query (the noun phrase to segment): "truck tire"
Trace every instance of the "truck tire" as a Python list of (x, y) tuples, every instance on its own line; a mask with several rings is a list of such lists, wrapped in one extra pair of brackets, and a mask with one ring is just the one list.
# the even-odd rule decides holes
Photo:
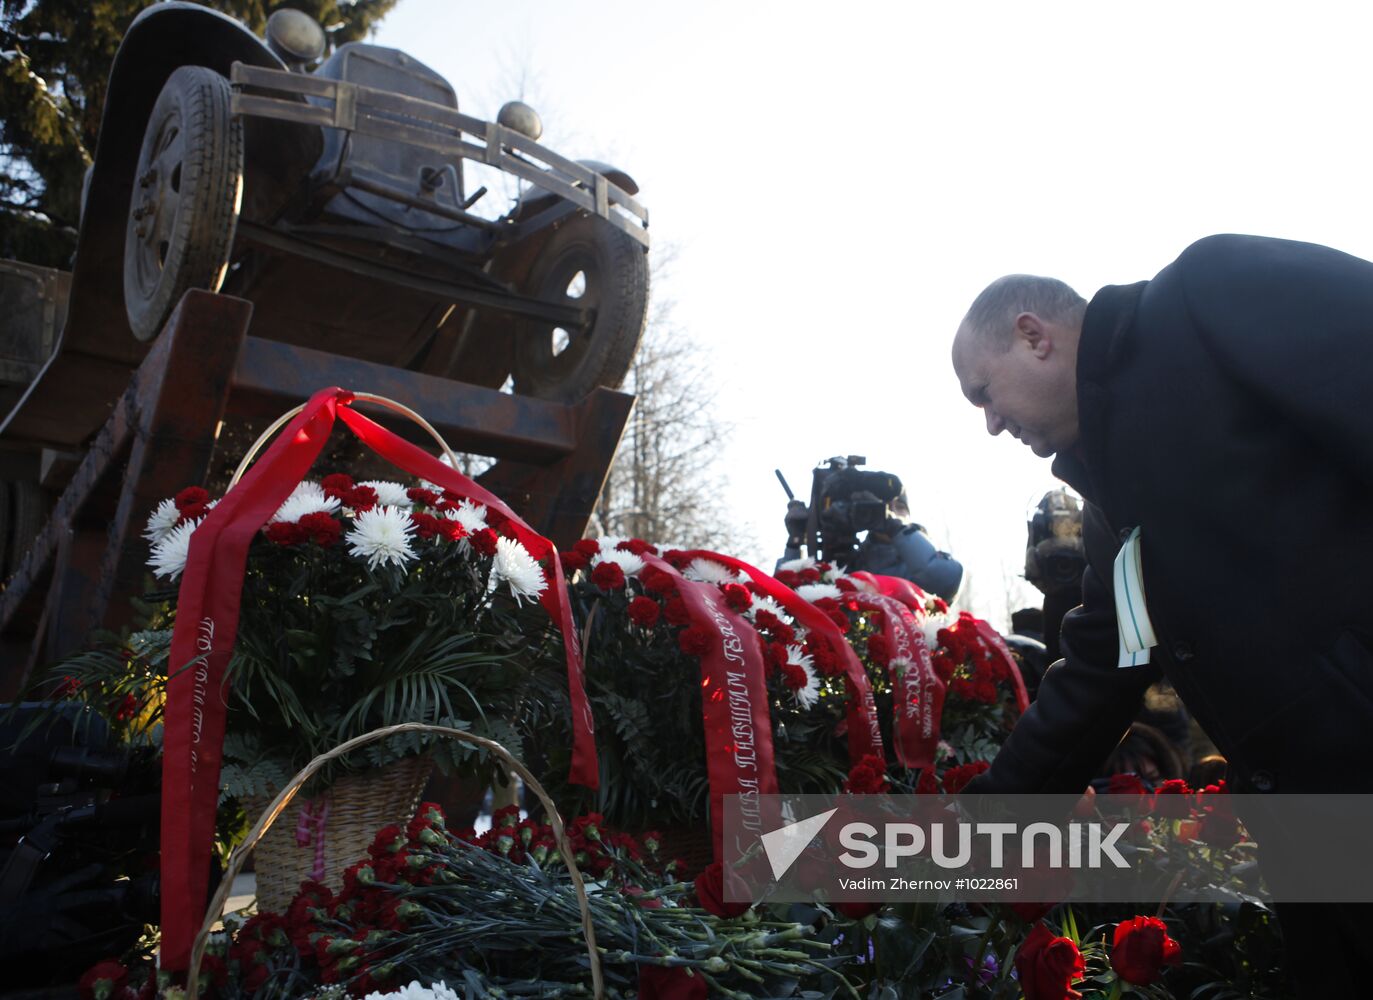
[(202, 66), (181, 66), (168, 76), (146, 125), (133, 186), (126, 229), (123, 282), (126, 310), (132, 332), (141, 341), (154, 339), (186, 290), (195, 288), (217, 291), (225, 277), (242, 195), (243, 165), (243, 128), (230, 112), (231, 86), (220, 74)]
[(3, 544), (3, 561), (0, 565), (0, 572), (6, 580), (13, 574), (48, 519), (52, 505), (49, 496), (35, 480), (0, 481), (0, 494), (4, 495), (0, 503), (0, 540)]
[(595, 320), (589, 331), (564, 331), (545, 321), (519, 317), (514, 323), (513, 384), (514, 392), (562, 402), (578, 402), (598, 386), (619, 387), (630, 367), (645, 325), (649, 284), (648, 258), (642, 245), (603, 219), (579, 215), (559, 227), (544, 244), (518, 290), (526, 296), (552, 302), (589, 305), (595, 312)]

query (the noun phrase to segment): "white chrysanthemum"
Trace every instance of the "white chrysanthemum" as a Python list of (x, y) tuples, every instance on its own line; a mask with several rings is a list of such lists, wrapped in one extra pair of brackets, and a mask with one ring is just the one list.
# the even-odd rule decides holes
[(379, 506), (357, 514), (345, 538), (351, 554), (359, 558), (367, 558), (369, 570), (388, 563), (402, 567), (417, 556), (411, 546), (411, 535), (416, 530), (407, 510), (390, 506)]
[(201, 520), (185, 521), (172, 529), (160, 540), (153, 545), (148, 563), (156, 577), (164, 577), (175, 580), (184, 572), (191, 536)]
[(752, 620), (756, 618), (759, 612), (764, 611), (769, 612), (785, 624), (791, 624), (791, 618), (782, 606), (772, 598), (765, 595), (754, 594), (752, 605), (745, 612), (746, 616)]
[(596, 539), (600, 552), (614, 551), (621, 542), (628, 540), (628, 536), (608, 535), (602, 535)]
[(526, 598), (537, 599), (547, 585), (543, 569), (524, 546), (514, 539), (499, 536), (487, 588), (493, 591), (502, 580), (508, 585), (512, 595), (519, 604)]
[(815, 670), (813, 658), (809, 655), (805, 654), (799, 645), (787, 645), (787, 665), (797, 667), (803, 670), (806, 676), (806, 685), (792, 690), (792, 695), (802, 707), (808, 708), (817, 701), (819, 693), (819, 680)]
[(691, 560), (683, 573), (686, 578), (694, 581), (714, 584), (737, 583), (741, 582), (739, 577), (731, 570), (723, 565), (712, 560), (697, 557)]
[(423, 986), (416, 980), (399, 989), (388, 993), (374, 992), (367, 995), (365, 1000), (460, 1000), (458, 994), (446, 985), (446, 981), (441, 981), (428, 987)]
[(180, 513), (173, 499), (163, 499), (149, 516), (143, 536), (151, 543), (155, 545), (164, 539), (177, 525), (180, 519)]
[(645, 566), (645, 562), (641, 557), (631, 552), (623, 550), (602, 548), (600, 552), (591, 559), (590, 566), (593, 568), (601, 563), (610, 562), (619, 565), (627, 577), (637, 575)]
[(810, 603), (814, 603), (823, 598), (841, 599), (842, 593), (839, 588), (831, 584), (815, 583), (811, 584), (803, 584), (795, 588), (795, 592), (803, 599)]
[(841, 580), (848, 580), (857, 587), (858, 581), (854, 580), (841, 570), (835, 566), (831, 565), (829, 569), (821, 571), (821, 581), (827, 583), (836, 584)]
[(359, 484), (373, 489), (377, 493), (379, 505), (408, 508), (412, 506), (412, 502), (408, 496), (406, 487), (398, 483), (387, 481), (366, 481)]
[(446, 511), (445, 515), (450, 519), (458, 521), (468, 535), (487, 528), (486, 515), (487, 510), (485, 505), (464, 499), (455, 506)]
[(302, 481), (272, 517), (271, 522), (296, 523), (304, 516), (315, 513), (336, 513), (341, 505), (338, 499), (326, 495), (320, 485), (311, 481)]
[(813, 569), (817, 568), (817, 564), (814, 559), (807, 557), (803, 557), (783, 562), (776, 569), (780, 572), (786, 571), (793, 572), (799, 572), (808, 569)]

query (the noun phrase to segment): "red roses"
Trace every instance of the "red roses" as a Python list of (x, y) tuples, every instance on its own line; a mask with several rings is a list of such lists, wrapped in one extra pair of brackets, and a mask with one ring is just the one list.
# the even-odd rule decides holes
[(1168, 933), (1163, 921), (1155, 917), (1136, 916), (1117, 925), (1114, 933), (1111, 960), (1112, 967), (1123, 980), (1134, 985), (1149, 985), (1160, 977), (1165, 966), (1176, 966), (1182, 962), (1181, 946)]
[(725, 900), (725, 888), (727, 878), (733, 895), (740, 896), (746, 894), (746, 889), (742, 880), (732, 868), (728, 868), (719, 861), (714, 861), (703, 870), (696, 878), (694, 888), (697, 899), (702, 908), (718, 917), (729, 918), (737, 917), (747, 911), (751, 906), (751, 902), (739, 902)]
[(1085, 962), (1075, 943), (1070, 938), (1057, 936), (1043, 923), (1036, 925), (1021, 944), (1014, 961), (1025, 1000), (1078, 1000), (1082, 994), (1071, 987), (1073, 982), (1085, 976)]

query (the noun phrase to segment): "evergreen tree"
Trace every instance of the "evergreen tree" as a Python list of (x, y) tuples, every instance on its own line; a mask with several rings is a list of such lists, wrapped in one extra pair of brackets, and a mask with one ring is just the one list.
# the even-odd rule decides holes
[[(148, 0), (0, 0), (0, 255), (58, 267), (68, 267), (75, 244), (83, 178), (94, 154), (109, 72), (122, 36)], [(398, 0), (210, 0), (206, 5), (238, 18), (260, 35), (271, 12), (280, 7), (299, 8), (325, 26), (331, 47), (363, 38)]]

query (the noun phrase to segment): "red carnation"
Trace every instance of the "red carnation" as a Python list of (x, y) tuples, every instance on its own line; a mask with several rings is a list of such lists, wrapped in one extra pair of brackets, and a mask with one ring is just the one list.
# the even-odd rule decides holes
[(436, 537), (440, 530), (439, 519), (432, 515), (417, 511), (411, 511), (408, 518), (415, 527), (415, 533), (417, 537), (428, 540)]
[(927, 767), (921, 770), (915, 789), (916, 794), (937, 794), (939, 791), (939, 782), (932, 767)]
[(885, 635), (875, 634), (868, 637), (867, 642), (867, 653), (869, 658), (878, 666), (884, 667), (888, 665), (892, 655), (891, 644)]
[(727, 606), (733, 611), (742, 612), (748, 609), (753, 604), (753, 598), (747, 587), (737, 583), (727, 583), (720, 586)]
[(495, 555), (498, 541), (496, 533), (491, 528), (483, 528), (473, 533), (470, 537), (470, 543), (473, 549), (480, 555), (486, 557), (491, 557)]
[(734, 902), (725, 900), (725, 886), (727, 878), (734, 895), (741, 896), (747, 893), (746, 887), (736, 872), (719, 861), (714, 861), (697, 876), (694, 885), (695, 893), (700, 906), (717, 917), (726, 918), (736, 917), (747, 911), (752, 905), (748, 902)]
[(354, 489), (354, 481), (349, 475), (337, 473), (325, 477), (321, 483), (321, 487), (326, 496), (346, 502), (347, 495)]
[(185, 488), (175, 495), (174, 502), (176, 507), (185, 517), (187, 508), (203, 508), (209, 502), (209, 493), (204, 489), (197, 486)]
[(803, 583), (808, 584), (819, 583), (821, 578), (819, 570), (815, 568), (805, 568), (800, 571), (800, 577)]
[(857, 587), (847, 578), (841, 577), (834, 580), (834, 585), (843, 592), (848, 593), (853, 593), (857, 592)]
[(1016, 954), (1015, 967), (1026, 1000), (1078, 1000), (1082, 994), (1070, 985), (1085, 976), (1085, 963), (1077, 946), (1071, 939), (1054, 935), (1045, 924), (1036, 925), (1026, 937)]
[(784, 663), (780, 665), (783, 681), (787, 688), (794, 691), (804, 689), (809, 683), (809, 676), (801, 665), (793, 663)]
[(823, 676), (834, 676), (840, 672), (839, 660), (832, 646), (828, 642), (808, 640), (805, 645), (804, 650), (807, 654), (812, 656), (817, 672)]
[(855, 794), (878, 794), (886, 792), (890, 786), (886, 773), (885, 761), (874, 753), (864, 756), (851, 770), (844, 786), (844, 791)]
[(650, 566), (640, 572), (639, 579), (646, 590), (652, 593), (663, 595), (677, 594), (677, 584), (671, 574), (655, 566)]
[(420, 487), (413, 487), (406, 490), (408, 498), (413, 502), (431, 508), (437, 507), (440, 499), (439, 494), (432, 490)]
[(654, 626), (660, 617), (661, 608), (655, 599), (645, 596), (636, 596), (630, 601), (627, 611), (629, 618), (635, 624), (647, 628)]
[(581, 539), (574, 544), (573, 550), (580, 553), (588, 559), (600, 553), (600, 545), (595, 539)]
[(946, 791), (952, 794), (960, 793), (972, 778), (988, 770), (990, 764), (985, 761), (975, 761), (970, 763), (956, 766), (948, 769), (943, 777), (943, 784)]
[(778, 572), (775, 578), (785, 586), (794, 589), (802, 584), (802, 580), (799, 574), (793, 571), (782, 570)]
[(1175, 778), (1166, 780), (1156, 789), (1154, 801), (1154, 810), (1160, 817), (1168, 819), (1182, 819), (1188, 816), (1193, 803), (1194, 793), (1186, 781), (1182, 779)]
[(565, 575), (570, 576), (588, 565), (588, 559), (582, 553), (575, 551), (564, 552), (560, 554), (560, 558)]
[(1110, 959), (1112, 967), (1123, 980), (1134, 985), (1145, 986), (1159, 980), (1165, 966), (1176, 966), (1182, 963), (1182, 953), (1180, 945), (1168, 935), (1166, 926), (1162, 920), (1155, 917), (1137, 916), (1129, 920), (1120, 922), (1115, 929)]
[(678, 645), (682, 652), (690, 655), (701, 656), (708, 652), (711, 647), (713, 637), (711, 631), (702, 625), (691, 625), (678, 634)]
[(353, 487), (342, 499), (344, 504), (358, 513), (369, 511), (377, 505), (379, 498), (374, 488), (365, 485)]
[(769, 668), (775, 671), (785, 666), (789, 657), (785, 644), (778, 642), (767, 642), (764, 647), (765, 654)]
[(299, 527), (311, 541), (324, 547), (332, 547), (342, 536), (342, 526), (340, 522), (328, 513), (322, 511), (303, 515), (297, 523)]
[(606, 561), (596, 565), (592, 571), (591, 578), (594, 585), (600, 589), (607, 591), (624, 589), (626, 579), (622, 566), (614, 562)]
[(684, 551), (677, 549), (671, 549), (663, 553), (663, 558), (671, 565), (680, 571), (686, 567), (691, 561), (691, 557)]
[(884, 904), (880, 902), (866, 902), (854, 901), (852, 902), (836, 902), (832, 904), (835, 910), (852, 920), (861, 920), (874, 913), (878, 912)]
[(678, 596), (673, 596), (667, 600), (664, 606), (664, 617), (669, 624), (676, 625), (687, 625), (690, 621), (690, 615), (684, 601)]
[(307, 540), (308, 535), (305, 529), (297, 523), (291, 522), (274, 522), (267, 525), (265, 529), (265, 534), (269, 541), (282, 546), (292, 546), (301, 544)]
[(616, 547), (617, 549), (641, 556), (645, 554), (657, 554), (658, 550), (655, 546), (641, 539), (631, 538), (619, 542)]

